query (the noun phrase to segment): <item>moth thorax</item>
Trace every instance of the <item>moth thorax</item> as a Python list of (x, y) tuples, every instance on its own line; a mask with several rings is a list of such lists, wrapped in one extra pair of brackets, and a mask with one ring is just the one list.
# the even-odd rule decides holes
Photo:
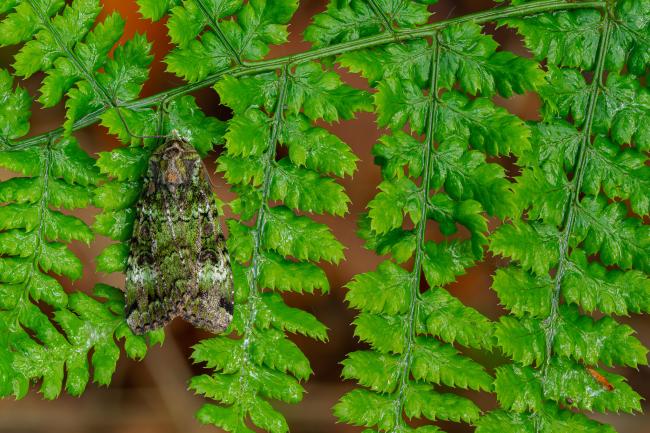
[(197, 173), (200, 168), (196, 158), (187, 157), (187, 155), (179, 154), (171, 158), (162, 160), (160, 169), (161, 182), (172, 190), (182, 185), (191, 185), (195, 181)]

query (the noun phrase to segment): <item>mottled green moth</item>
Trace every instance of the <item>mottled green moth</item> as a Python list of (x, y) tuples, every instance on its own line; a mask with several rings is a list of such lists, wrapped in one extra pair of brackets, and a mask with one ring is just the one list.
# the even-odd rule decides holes
[(175, 317), (180, 316), (197, 327), (216, 333), (224, 331), (232, 320), (233, 306), (233, 277), (225, 241), (218, 222), (218, 210), (205, 168), (199, 155), (189, 141), (173, 136), (154, 151), (150, 159), (141, 195), (137, 204), (126, 274), (125, 312), (128, 324), (134, 333), (139, 334), (164, 326)]

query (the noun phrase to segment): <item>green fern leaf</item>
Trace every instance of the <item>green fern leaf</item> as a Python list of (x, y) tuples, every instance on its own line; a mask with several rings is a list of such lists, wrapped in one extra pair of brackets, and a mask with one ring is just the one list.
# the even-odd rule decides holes
[(358, 351), (349, 353), (346, 359), (342, 362), (343, 366), (342, 376), (346, 379), (355, 379), (360, 384), (369, 388), (373, 391), (381, 393), (389, 393), (395, 391), (399, 377), (399, 357), (393, 355), (375, 352), (376, 351)]
[[(0, 106), (0, 133), (3, 142), (20, 137), (28, 133), (29, 127), (29, 119), (31, 115), (29, 94), (24, 88), (18, 87), (13, 91), (13, 80), (10, 74), (5, 69), (0, 69), (0, 94), (2, 103)], [(0, 31), (4, 35), (13, 33), (7, 33)], [(4, 22), (0, 23), (0, 27)]]
[(640, 396), (633, 391), (625, 382), (623, 377), (602, 371), (597, 372), (605, 377), (613, 388), (609, 390), (595, 380), (585, 367), (560, 357), (549, 365), (547, 382), (542, 382), (539, 372), (529, 367), (521, 367), (510, 365), (498, 368), (495, 385), (500, 404), (504, 407), (517, 412), (523, 412), (527, 410), (543, 411), (544, 398), (565, 404), (588, 410), (595, 410), (600, 412), (611, 411), (624, 411), (629, 412), (640, 409)]
[(392, 181), (384, 181), (378, 187), (381, 191), (368, 205), (369, 210), (368, 214), (371, 224), (371, 229), (379, 234), (384, 234), (403, 225), (405, 215), (408, 214), (411, 220), (414, 224), (418, 223), (421, 217), (422, 209), (423, 205), (417, 193), (419, 192), (417, 185), (407, 178), (404, 178)]
[(384, 313), (392, 315), (406, 312), (408, 307), (408, 285), (411, 279), (410, 274), (402, 268), (389, 261), (380, 263), (376, 271), (358, 275), (347, 285), (348, 291), (346, 299), (352, 307), (373, 313)]
[(530, 273), (521, 268), (514, 266), (498, 269), (493, 279), (492, 287), (497, 293), (502, 304), (515, 315), (520, 316), (527, 314), (534, 317), (545, 317), (550, 313), (551, 305), (551, 297), (553, 288), (551, 278), (547, 275), (542, 274), (536, 275)]
[(347, 213), (349, 200), (342, 187), (329, 178), (320, 175), (314, 171), (296, 167), (289, 159), (284, 158), (278, 161), (273, 174), (273, 180), (269, 194), (272, 199), (283, 201), (291, 208), (310, 212), (321, 213), (328, 212), (334, 215), (341, 216)]
[(638, 75), (643, 75), (650, 61), (648, 50), (650, 42), (647, 38), (650, 27), (650, 4), (646, 1), (637, 1), (623, 0), (616, 3), (615, 12), (618, 19), (613, 23), (614, 27), (612, 31), (612, 48), (608, 53), (606, 61), (608, 69), (618, 72), (626, 65), (631, 73)]
[(155, 21), (160, 20), (164, 16), (166, 12), (174, 6), (181, 2), (178, 0), (136, 0), (139, 7), (139, 10), (142, 16), (148, 19)]
[(457, 342), (464, 346), (490, 349), (492, 345), (491, 337), (493, 333), (492, 323), (474, 309), (465, 306), (457, 299), (453, 297), (443, 289), (439, 288), (434, 291), (429, 291), (423, 295), (417, 304), (419, 312), (417, 327), (419, 332), (432, 334), (449, 343)]
[(454, 394), (443, 394), (432, 391), (426, 386), (411, 384), (407, 392), (404, 410), (406, 415), (410, 418), (425, 418), (432, 421), (439, 420), (448, 420), (457, 422), (462, 421), (469, 423), (478, 419), (480, 410), (475, 404), (468, 399)]
[(393, 400), (390, 395), (377, 394), (363, 389), (355, 389), (344, 395), (334, 407), (334, 415), (340, 420), (353, 425), (362, 426), (377, 426), (378, 430), (388, 431), (395, 427), (394, 417), (390, 415), (394, 412)]
[(304, 115), (295, 115), (285, 117), (285, 124), (279, 141), (288, 148), (288, 156), (295, 165), (305, 167), (324, 174), (333, 174), (340, 177), (354, 173), (358, 159), (347, 144), (324, 128), (312, 127)]
[(314, 264), (306, 262), (295, 262), (285, 259), (278, 255), (271, 252), (266, 252), (261, 256), (260, 265), (260, 284), (270, 289), (280, 291), (304, 291), (309, 293), (313, 293), (314, 289), (319, 288), (324, 293), (329, 291), (329, 283), (323, 270)]
[(599, 34), (600, 14), (595, 10), (577, 10), (562, 12), (541, 14), (523, 18), (510, 18), (502, 21), (502, 24), (516, 28), (524, 37), (525, 44), (535, 55), (538, 60), (546, 59), (553, 65), (576, 67), (587, 70), (591, 70), (594, 66), (600, 33)]
[(650, 150), (650, 134), (644, 126), (650, 117), (650, 93), (646, 88), (642, 87), (634, 77), (629, 75), (623, 76), (616, 73), (610, 73), (606, 84), (608, 91), (600, 94), (596, 106), (594, 117), (594, 130), (605, 134), (611, 130), (611, 138), (619, 145), (631, 143), (641, 150)]
[(143, 35), (136, 35), (123, 45), (116, 47), (111, 58), (107, 56), (124, 32), (124, 22), (118, 14), (109, 15), (103, 22), (94, 25), (101, 8), (98, 0), (76, 0), (69, 5), (59, 1), (46, 4), (26, 2), (14, 6), (14, 12), (7, 15), (1, 26), (11, 29), (19, 25), (23, 28), (15, 36), (0, 41), (1, 45), (13, 45), (26, 41), (15, 56), (14, 68), (18, 76), (29, 77), (39, 71), (45, 72), (39, 100), (46, 107), (54, 106), (67, 94), (65, 126), (67, 134), (71, 131), (74, 122), (93, 112), (107, 106), (114, 107), (120, 102), (136, 98), (148, 76), (148, 66), (153, 58), (149, 53), (151, 46)]
[(129, 253), (128, 245), (124, 243), (120, 243), (116, 244), (113, 244), (105, 248), (96, 258), (97, 266), (97, 270), (105, 273), (120, 272), (125, 272), (127, 265), (127, 260)]
[(480, 364), (462, 355), (451, 346), (441, 343), (434, 339), (418, 337), (413, 353), (413, 364), (411, 368), (411, 372), (416, 380), (423, 380), (430, 383), (443, 384), (449, 387), (468, 388), (478, 390), (490, 390), (492, 386), (492, 378)]
[[(268, 54), (270, 45), (285, 43), (288, 37), (287, 24), (297, 9), (298, 5), (296, 0), (283, 0), (275, 1), (257, 0), (250, 2), (231, 0), (223, 2), (196, 0), (186, 0), (171, 9), (167, 25), (169, 35), (173, 43), (177, 45), (165, 58), (167, 70), (191, 82), (196, 82), (210, 75), (224, 70), (234, 63), (240, 64), (244, 60), (259, 60)], [(157, 17), (149, 9), (143, 9), (142, 14)], [(170, 6), (157, 4), (158, 12)], [(210, 29), (203, 31), (206, 26)]]
[(481, 26), (474, 23), (465, 23), (448, 27), (441, 32), (440, 42), (445, 48), (441, 55), (440, 62), (440, 86), (451, 89), (456, 80), (464, 91), (472, 95), (480, 94), (490, 96), (498, 89), (500, 94), (506, 97), (511, 96), (513, 92), (522, 93), (527, 90), (534, 90), (543, 83), (543, 73), (535, 62), (504, 51), (496, 53), (498, 44), (489, 36), (483, 35)]
[(286, 256), (293, 256), (302, 260), (308, 259), (314, 261), (324, 260), (336, 263), (343, 258), (342, 245), (335, 239), (326, 226), (319, 224), (308, 218), (297, 216), (287, 208), (278, 207), (269, 211), (268, 218), (273, 223), (266, 226), (264, 234), (264, 246)]
[[(282, 300), (280, 295), (273, 293), (265, 293), (262, 299), (262, 307), (258, 313), (258, 323), (263, 329), (270, 325), (289, 332), (302, 334), (318, 340), (325, 341), (327, 337), (326, 327), (321, 323), (312, 315), (304, 311), (297, 308), (288, 307)], [(306, 374), (299, 378), (306, 379), (310, 374)], [(266, 327), (262, 323), (270, 323)]]
[(296, 114), (301, 111), (311, 120), (323, 119), (327, 122), (337, 121), (341, 119), (352, 119), (356, 111), (372, 111), (372, 107), (365, 92), (344, 85), (341, 79), (335, 72), (323, 71), (321, 65), (312, 62), (298, 65), (290, 76), (290, 84), (287, 90), (287, 113)]
[(571, 261), (563, 280), (563, 294), (566, 300), (579, 306), (589, 312), (599, 310), (606, 314), (626, 315), (630, 312), (639, 313), (644, 313), (648, 311), (648, 290), (650, 290), (650, 282), (645, 274), (636, 270), (625, 271), (615, 270), (608, 271), (605, 267), (595, 262), (589, 263), (585, 252), (581, 250), (575, 250), (571, 256)]
[[(341, 54), (338, 58), (340, 64), (355, 73), (359, 73), (371, 83), (375, 84), (385, 77), (398, 76), (413, 82), (422, 87), (427, 83), (432, 54), (425, 40), (416, 39), (399, 44), (392, 44), (371, 49), (352, 51)], [(346, 29), (354, 32), (356, 29)], [(319, 35), (324, 33), (319, 30)]]
[[(414, 268), (410, 273), (388, 259), (373, 272), (359, 275), (349, 285), (348, 302), (362, 311), (355, 321), (355, 335), (370, 344), (372, 351), (351, 353), (344, 363), (343, 377), (355, 379), (370, 390), (354, 390), (342, 397), (333, 413), (346, 423), (392, 432), (439, 431), (435, 426), (423, 426), (414, 430), (402, 416), (475, 422), (480, 412), (469, 400), (435, 392), (431, 384), (490, 390), (492, 380), (479, 364), (455, 352), (450, 343), (489, 349), (493, 344), (493, 325), (478, 312), (463, 305), (440, 286), (453, 282), (483, 256), (488, 226), (483, 210), (502, 217), (517, 215), (519, 208), (514, 191), (500, 166), (486, 162), (485, 152), (492, 155), (521, 155), (530, 151), (530, 131), (523, 122), (485, 97), (537, 89), (543, 84), (543, 74), (536, 63), (496, 49), (498, 45), (476, 24), (460, 24), (432, 32), (433, 45), (423, 39), (344, 53), (337, 60), (344, 66), (363, 75), (377, 91), (374, 96), (378, 124), (392, 129), (374, 148), (375, 162), (381, 167), (383, 180), (375, 197), (368, 203), (368, 212), (359, 218), (359, 233), (368, 247), (380, 254), (391, 254), (398, 264), (415, 256)], [(387, 10), (375, 2), (371, 8), (381, 19), (375, 23), (363, 9), (355, 10), (355, 2), (331, 3), (325, 13), (317, 16), (305, 35), (318, 46), (363, 37), (361, 32), (376, 33), (384, 26)], [(455, 235), (461, 226), (469, 232), (470, 239), (446, 239), (440, 242), (425, 241), (427, 219), (435, 221), (443, 237)], [(422, 273), (428, 284), (421, 294), (420, 277)], [(460, 91), (484, 97), (470, 98)], [(411, 376), (422, 383), (413, 384)]]
[(438, 0), (421, 0), (405, 2), (394, 0), (380, 0), (375, 3), (375, 7), (365, 2), (358, 0), (342, 2), (330, 1), (326, 12), (317, 15), (313, 18), (313, 22), (305, 32), (305, 39), (311, 42), (316, 46), (324, 46), (336, 43), (354, 40), (377, 33), (388, 24), (393, 25), (393, 23), (401, 27), (412, 27), (426, 23), (431, 14), (427, 9), (426, 5), (436, 3)]
[(622, 203), (607, 204), (604, 197), (587, 197), (580, 204), (577, 211), (575, 232), (576, 240), (584, 242), (585, 251), (589, 254), (599, 253), (603, 263), (607, 265), (615, 264), (624, 269), (634, 267), (646, 272), (650, 272), (650, 237), (648, 233), (649, 227), (642, 225), (638, 219), (626, 217), (628, 211)]
[(540, 224), (515, 224), (502, 225), (492, 236), (490, 247), (491, 251), (518, 261), (525, 270), (531, 270), (538, 275), (545, 275), (558, 261), (558, 254), (554, 247), (557, 242), (559, 236), (556, 230), (552, 227)]
[(412, 257), (416, 248), (416, 241), (415, 232), (412, 230), (394, 229), (384, 234), (378, 234), (370, 228), (370, 219), (366, 214), (362, 214), (358, 221), (359, 230), (358, 231), (359, 236), (366, 241), (366, 247), (373, 250), (382, 255), (387, 254), (391, 254), (397, 263), (403, 263)]
[[(321, 340), (327, 339), (326, 328), (311, 314), (287, 306), (281, 296), (268, 290), (313, 292), (316, 287), (327, 292), (329, 285), (323, 271), (313, 263), (323, 260), (338, 263), (343, 257), (343, 246), (324, 225), (315, 222), (308, 215), (297, 215), (292, 209), (310, 214), (327, 212), (336, 215), (345, 214), (349, 200), (342, 188), (328, 174), (351, 174), (355, 169), (356, 157), (340, 139), (312, 124), (318, 120), (332, 121), (352, 118), (355, 112), (369, 109), (367, 94), (345, 85), (337, 74), (316, 63), (302, 63), (290, 71), (286, 66), (279, 77), (275, 72), (240, 78), (226, 76), (214, 86), (221, 98), (234, 112), (225, 134), (225, 151), (218, 159), (217, 171), (222, 172), (239, 197), (229, 205), (241, 218), (240, 222), (230, 221), (228, 247), (233, 260), (236, 308), (231, 329), (243, 337), (235, 343), (225, 337), (218, 337), (199, 344), (194, 351), (194, 359), (217, 371), (212, 375), (193, 378), (191, 389), (220, 402), (224, 406), (205, 405), (197, 415), (200, 421), (211, 423), (231, 431), (248, 431), (243, 424), (245, 419), (265, 431), (285, 432), (288, 428), (283, 416), (269, 405), (266, 399), (276, 399), (290, 403), (300, 402), (304, 391), (299, 381), (306, 380), (312, 373), (309, 362), (296, 345), (287, 339), (285, 332), (298, 333)], [(263, 19), (286, 21), (289, 2), (263, 6), (263, 1), (244, 4), (244, 9), (253, 5), (276, 16)], [(288, 157), (277, 156), (277, 145), (289, 147)], [(236, 25), (234, 21), (222, 21), (222, 27), (226, 30)], [(226, 357), (221, 352), (226, 345), (233, 353)], [(270, 207), (269, 202), (280, 203)]]
[[(571, 430), (583, 431), (587, 433), (616, 433), (612, 427), (592, 420), (581, 414), (547, 405), (543, 412), (547, 417), (540, 430), (543, 433), (549, 433), (566, 428)], [(511, 412), (495, 411), (487, 415), (480, 420), (477, 427), (477, 433), (517, 432), (536, 432), (535, 420), (527, 414), (520, 414)]]
[[(0, 396), (24, 397), (36, 381), (47, 400), (66, 392), (80, 396), (89, 381), (109, 385), (122, 349), (133, 359), (141, 359), (150, 345), (163, 342), (162, 331), (135, 337), (123, 320), (123, 292), (105, 285), (96, 286), (93, 295), (63, 290), (63, 279), (80, 279), (84, 269), (68, 245), (73, 241), (91, 242), (97, 233), (117, 240), (95, 258), (100, 272), (125, 272), (134, 210), (152, 149), (171, 131), (190, 139), (203, 158), (218, 145), (217, 170), (232, 187), (228, 243), (235, 283), (235, 312), (228, 334), (205, 339), (193, 348), (192, 359), (209, 370), (191, 379), (189, 389), (212, 400), (197, 412), (198, 419), (232, 432), (288, 432), (290, 426), (271, 400), (298, 404), (305, 392), (302, 383), (313, 373), (308, 360), (287, 332), (327, 341), (327, 328), (312, 314), (286, 304), (282, 292), (328, 292), (329, 282), (317, 262), (341, 263), (344, 247), (315, 214), (345, 215), (351, 202), (334, 176), (353, 175), (358, 160), (351, 148), (322, 124), (355, 118), (357, 112), (373, 112), (383, 135), (372, 151), (382, 176), (378, 192), (359, 217), (359, 234), (367, 247), (385, 258), (374, 271), (354, 276), (345, 299), (359, 312), (354, 322), (356, 336), (370, 346), (343, 361), (343, 377), (361, 385), (343, 396), (333, 411), (340, 421), (365, 428), (364, 433), (434, 433), (436, 420), (472, 423), (478, 433), (614, 432), (612, 428), (588, 419), (586, 411), (637, 413), (641, 399), (622, 376), (599, 368), (647, 365), (647, 351), (630, 327), (611, 316), (649, 312), (648, 166), (650, 99), (646, 83), (650, 58), (650, 1), (642, 0), (595, 2), (511, 0), (509, 5), (429, 24), (435, 0), (332, 0), (303, 33), (312, 50), (269, 59), (270, 46), (288, 42), (289, 22), (298, 8), (297, 0), (136, 0), (144, 18), (165, 21), (173, 47), (164, 58), (169, 71), (190, 82), (138, 100), (148, 76), (152, 46), (142, 34), (123, 40), (125, 23), (118, 13), (105, 13), (99, 0), (0, 1), (0, 46), (14, 46), (14, 75), (40, 79), (38, 101), (47, 108), (65, 103), (64, 127), (28, 138), (31, 95), (13, 83), (12, 74), (0, 68), (0, 166), (18, 174), (0, 183)], [(453, 296), (457, 280), (483, 259), (486, 246), (498, 258), (492, 286), (507, 311), (495, 324)], [(98, 121), (126, 145), (90, 158), (71, 133)], [(527, 122), (508, 112), (500, 98), (534, 91), (540, 98), (539, 120)], [(523, 58), (503, 48), (483, 29), (490, 22), (516, 29), (533, 56)], [(189, 93), (212, 85), (233, 116), (226, 122), (205, 115)], [(452, 388), (495, 391), (500, 408), (482, 415), (477, 406)], [(496, 346), (510, 361), (496, 366), (494, 380), (479, 362)], [(367, 78), (371, 93), (345, 83), (335, 63)], [(69, 211), (99, 206), (92, 229)]]

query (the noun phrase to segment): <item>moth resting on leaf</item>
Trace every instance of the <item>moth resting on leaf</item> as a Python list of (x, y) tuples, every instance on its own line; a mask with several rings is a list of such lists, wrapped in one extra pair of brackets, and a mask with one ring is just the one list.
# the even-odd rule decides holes
[(154, 151), (150, 159), (141, 195), (137, 204), (126, 274), (125, 313), (128, 325), (134, 333), (139, 334), (164, 326), (176, 316), (180, 316), (197, 327), (216, 333), (224, 331), (232, 320), (233, 306), (233, 277), (225, 241), (218, 222), (218, 210), (205, 168), (199, 155), (188, 141), (176, 136), (168, 140)]

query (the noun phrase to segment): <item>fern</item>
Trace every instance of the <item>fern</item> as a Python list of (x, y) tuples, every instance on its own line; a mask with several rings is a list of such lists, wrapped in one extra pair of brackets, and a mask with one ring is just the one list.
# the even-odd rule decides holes
[[(147, 350), (146, 339), (132, 334), (123, 319), (123, 296), (119, 290), (105, 285), (96, 286), (93, 294), (107, 301), (101, 302), (81, 292), (67, 294), (51, 273), (78, 280), (82, 273), (81, 261), (68, 249), (67, 243), (76, 240), (89, 243), (94, 235), (82, 220), (55, 209), (73, 209), (88, 206), (92, 198), (92, 189), (100, 178), (93, 161), (79, 146), (73, 137), (48, 140), (44, 145), (24, 148), (13, 144), (13, 140), (26, 134), (29, 130), (30, 102), (26, 91), (19, 87), (12, 90), (12, 77), (3, 69), (0, 73), (0, 100), (4, 101), (1, 118), (5, 119), (2, 130), (3, 147), (0, 153), (0, 166), (23, 174), (0, 183), (0, 200), (6, 204), (0, 208), (0, 294), (0, 324), (2, 339), (0, 350), (0, 396), (13, 394), (17, 398), (25, 397), (32, 380), (42, 379), (41, 392), (45, 398), (52, 399), (58, 396), (65, 381), (66, 390), (73, 395), (81, 395), (90, 377), (87, 353), (92, 350), (93, 380), (103, 386), (109, 383), (116, 366), (120, 351), (114, 339), (123, 339), (126, 352), (131, 358), (142, 358)], [(39, 301), (48, 305), (55, 310), (52, 319), (38, 306)], [(162, 342), (162, 333), (150, 334), (150, 343)]]
[[(377, 90), (374, 97), (378, 125), (390, 127), (391, 134), (382, 137), (373, 150), (383, 175), (380, 191), (368, 205), (369, 211), (361, 220), (361, 234), (371, 249), (394, 257), (379, 265), (376, 271), (359, 275), (349, 284), (348, 303), (361, 311), (355, 322), (357, 336), (372, 349), (351, 353), (344, 362), (343, 378), (355, 379), (366, 388), (353, 390), (341, 398), (333, 411), (341, 421), (373, 428), (379, 431), (438, 431), (433, 425), (412, 428), (403, 417), (476, 423), (481, 410), (467, 398), (435, 390), (434, 384), (490, 391), (493, 380), (478, 363), (458, 352), (452, 344), (490, 350), (493, 345), (493, 324), (475, 310), (464, 305), (443, 288), (481, 259), (486, 242), (487, 222), (484, 212), (501, 217), (512, 215), (515, 210), (514, 196), (501, 166), (486, 161), (484, 152), (495, 156), (521, 153), (529, 147), (529, 132), (521, 120), (495, 105), (489, 98), (498, 91), (505, 96), (537, 87), (543, 80), (542, 71), (531, 61), (497, 49), (497, 43), (475, 23), (467, 22), (429, 31), (430, 43), (424, 38), (341, 55), (337, 60), (344, 66), (365, 76)], [(306, 34), (315, 34), (322, 23), (344, 16), (351, 22), (364, 19), (360, 14), (351, 18), (349, 6), (337, 7), (333, 1), (324, 15), (316, 17), (314, 26)], [(439, 243), (428, 240), (427, 220), (435, 221), (445, 240)], [(453, 236), (460, 226), (469, 231), (469, 239)], [(411, 272), (398, 265), (412, 258)], [(379, 8), (379, 16), (395, 16)], [(421, 275), (427, 283), (423, 292)], [(355, 35), (345, 34), (337, 37), (350, 38)], [(481, 95), (471, 100), (467, 95)], [(402, 131), (407, 124), (410, 133)]]
[[(47, 399), (58, 397), (65, 379), (66, 390), (73, 395), (81, 395), (90, 377), (87, 354), (92, 350), (93, 380), (102, 385), (109, 384), (121, 351), (114, 340), (123, 338), (125, 351), (131, 358), (142, 358), (147, 350), (146, 339), (133, 335), (124, 322), (122, 293), (117, 289), (103, 285), (94, 288), (94, 295), (107, 300), (101, 302), (81, 292), (66, 294), (59, 282), (47, 273), (52, 272), (74, 280), (81, 276), (81, 262), (65, 245), (74, 240), (90, 243), (94, 236), (89, 227), (79, 219), (56, 210), (82, 208), (91, 204), (95, 187), (102, 179), (93, 159), (86, 154), (71, 135), (59, 136), (53, 133), (36, 145), (18, 144), (14, 140), (26, 134), (29, 128), (30, 102), (27, 93), (21, 87), (12, 92), (12, 79), (4, 70), (2, 74), (3, 126), (3, 146), (0, 156), (1, 166), (23, 174), (0, 184), (2, 201), (8, 204), (0, 208), (3, 297), (2, 309), (2, 395), (14, 394), (19, 399), (26, 394), (31, 380), (42, 379), (41, 391)], [(45, 72), (39, 100), (45, 107), (56, 105), (67, 93), (65, 129), (69, 133), (74, 122), (101, 106), (114, 106), (118, 100), (135, 98), (146, 76), (148, 43), (141, 35), (116, 48), (111, 59), (106, 56), (122, 33), (124, 23), (118, 14), (113, 14), (90, 30), (100, 9), (99, 2), (78, 0), (69, 5), (59, 2), (9, 2), (2, 10), (11, 12), (0, 23), (0, 44), (9, 45), (27, 41), (15, 56), (14, 69), (17, 75), (27, 77), (39, 71)], [(45, 314), (36, 302), (46, 303), (54, 309), (52, 317)], [(162, 342), (163, 334), (159, 332), (149, 335), (149, 343)]]
[[(332, 0), (303, 33), (312, 50), (269, 60), (270, 46), (288, 42), (288, 25), (298, 7), (297, 0), (137, 0), (143, 18), (165, 21), (173, 47), (164, 60), (168, 70), (188, 83), (140, 99), (152, 58), (150, 41), (138, 34), (120, 45), (125, 23), (116, 12), (99, 21), (100, 0), (11, 0), (0, 2), (0, 46), (19, 45), (11, 71), (0, 69), (0, 166), (18, 174), (0, 184), (0, 353), (0, 395), (22, 397), (37, 380), (46, 399), (57, 397), (64, 386), (71, 395), (80, 395), (90, 379), (108, 385), (120, 354), (120, 339), (128, 357), (142, 359), (149, 344), (162, 343), (163, 332), (135, 337), (124, 323), (122, 292), (99, 284), (91, 295), (63, 290), (60, 278), (78, 279), (84, 269), (68, 246), (73, 241), (91, 242), (97, 233), (115, 240), (95, 258), (98, 272), (124, 272), (134, 213), (149, 155), (159, 139), (175, 130), (190, 140), (203, 157), (218, 149), (217, 169), (238, 197), (227, 205), (235, 216), (227, 222), (236, 289), (235, 317), (228, 334), (203, 340), (193, 348), (192, 359), (211, 371), (190, 380), (190, 389), (210, 399), (197, 413), (199, 420), (232, 432), (286, 432), (290, 428), (272, 401), (299, 403), (304, 391), (301, 383), (312, 374), (308, 359), (286, 334), (295, 332), (324, 342), (328, 329), (313, 315), (285, 304), (282, 292), (327, 292), (330, 284), (318, 263), (343, 261), (344, 246), (313, 215), (346, 216), (350, 200), (336, 178), (354, 175), (358, 159), (350, 147), (322, 125), (354, 118), (356, 112), (372, 111), (384, 133), (372, 150), (383, 179), (359, 222), (359, 233), (367, 247), (386, 258), (374, 271), (358, 274), (348, 285), (347, 302), (358, 311), (354, 334), (368, 346), (344, 359), (342, 376), (360, 385), (340, 398), (333, 411), (340, 421), (374, 432), (440, 431), (433, 423), (444, 420), (473, 424), (478, 433), (503, 432), (614, 431), (584, 415), (588, 411), (639, 412), (640, 396), (610, 367), (647, 365), (646, 351), (629, 326), (618, 323), (616, 316), (649, 312), (647, 217), (650, 210), (648, 165), (650, 100), (646, 82), (650, 57), (650, 3), (646, 0), (590, 1), (561, 0), (519, 1), (474, 14), (431, 23), (430, 0)], [(508, 312), (495, 323), (454, 297), (449, 286), (484, 258), (487, 250), (507, 263), (495, 271), (492, 287)], [(14, 79), (36, 75), (41, 80), (38, 101), (46, 108), (65, 103), (64, 127), (28, 138), (31, 97)], [(98, 122), (125, 145), (93, 158), (80, 148), (72, 132)], [(531, 91), (541, 98), (540, 121), (526, 123), (494, 101)], [(523, 58), (501, 48), (482, 27), (487, 23), (511, 27), (520, 34), (533, 59)], [(191, 93), (211, 85), (233, 114), (227, 122), (203, 114)], [(455, 392), (460, 388), (495, 393), (501, 408), (484, 414), (472, 400)], [(343, 83), (334, 65), (362, 74), (372, 88), (372, 95)], [(489, 372), (479, 362), (485, 351), (502, 352), (510, 361)], [(100, 208), (91, 227), (68, 211), (92, 206)], [(520, 168), (507, 174), (501, 164), (506, 158)]]
[[(515, 363), (498, 367), (494, 386), (503, 410), (492, 412), (482, 419), (477, 432), (508, 431), (552, 432), (561, 430), (614, 431), (570, 409), (623, 412), (640, 411), (640, 396), (629, 387), (623, 377), (600, 367), (646, 365), (646, 351), (629, 326), (618, 323), (611, 315), (648, 312), (648, 232), (641, 219), (648, 214), (647, 163), (648, 138), (641, 123), (650, 115), (647, 92), (635, 74), (644, 74), (647, 69), (650, 27), (650, 3), (646, 1), (622, 1), (605, 9), (565, 12), (504, 20), (502, 24), (516, 28), (538, 60), (548, 60), (547, 84), (541, 88), (543, 121), (531, 124), (533, 148), (520, 157), (523, 169), (516, 186), (518, 217), (494, 233), (490, 250), (512, 260), (511, 265), (496, 272), (493, 286), (510, 314), (501, 318), (496, 331), (499, 346)], [(610, 385), (604, 386), (593, 371), (602, 376)], [(589, 313), (600, 312), (604, 317), (595, 320)], [(634, 213), (629, 215), (626, 200)]]
[(281, 0), (273, 1), (257, 0), (246, 3), (241, 0), (229, 0), (217, 2), (210, 0), (189, 0), (174, 2), (167, 0), (139, 0), (140, 10), (144, 17), (157, 20), (163, 16), (163, 11), (169, 11), (169, 18), (167, 22), (168, 34), (173, 44), (177, 45), (166, 57), (167, 70), (191, 82), (196, 82), (223, 70), (232, 65), (242, 66), (245, 60), (260, 60), (268, 54), (270, 44), (278, 44), (286, 42), (288, 37), (287, 24), (293, 15), (298, 5), (296, 0)]
[[(206, 404), (198, 413), (199, 420), (217, 425), (228, 431), (249, 431), (244, 422), (247, 415), (254, 425), (271, 432), (284, 432), (289, 430), (285, 420), (265, 399), (273, 398), (292, 404), (300, 401), (304, 392), (299, 382), (311, 374), (308, 360), (282, 331), (297, 333), (321, 340), (327, 339), (326, 327), (309, 313), (286, 305), (277, 291), (311, 292), (316, 288), (326, 291), (330, 288), (323, 271), (312, 262), (324, 261), (338, 263), (343, 257), (343, 247), (324, 226), (294, 212), (345, 214), (349, 200), (341, 188), (328, 174), (350, 174), (355, 170), (356, 158), (349, 147), (325, 130), (312, 126), (319, 118), (328, 121), (351, 118), (355, 111), (370, 109), (366, 95), (343, 84), (334, 72), (325, 70), (317, 63), (302, 63), (292, 68), (286, 64), (279, 73), (272, 72), (240, 78), (226, 76), (214, 86), (224, 103), (234, 110), (233, 118), (229, 121), (224, 154), (219, 157), (217, 171), (221, 171), (240, 197), (230, 204), (240, 220), (229, 220), (229, 249), (234, 259), (236, 306), (232, 328), (241, 338), (216, 337), (202, 342), (194, 348), (193, 359), (215, 369), (215, 374), (193, 377), (190, 388), (221, 403), (221, 405)], [(281, 158), (277, 156), (277, 145), (287, 146), (289, 156)], [(341, 159), (331, 159), (331, 155), (340, 153)], [(269, 202), (284, 204), (270, 207)]]

